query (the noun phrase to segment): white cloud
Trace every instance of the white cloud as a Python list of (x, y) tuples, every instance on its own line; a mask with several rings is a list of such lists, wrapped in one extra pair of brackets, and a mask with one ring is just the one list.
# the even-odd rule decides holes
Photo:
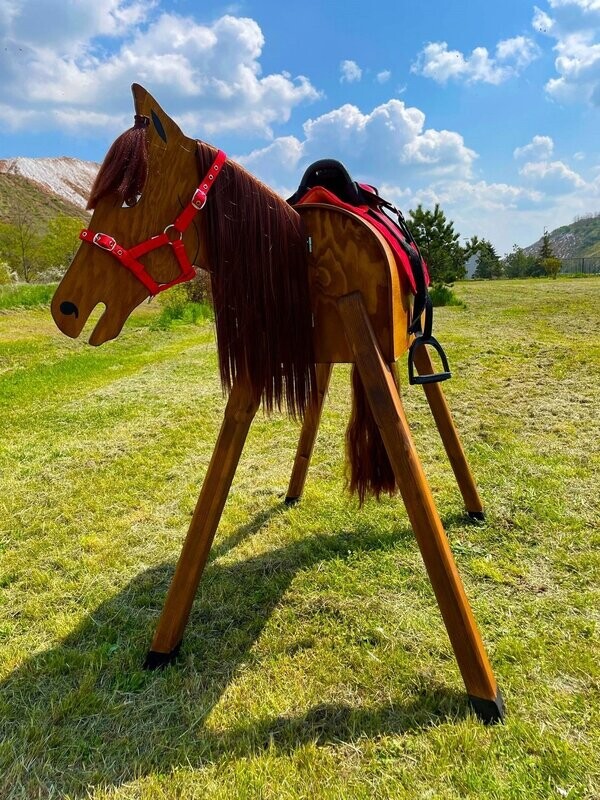
[(539, 47), (530, 39), (522, 35), (501, 41), (496, 46), (495, 56), (491, 57), (486, 47), (476, 47), (468, 57), (458, 50), (449, 50), (447, 42), (434, 42), (427, 44), (419, 54), (416, 61), (411, 67), (412, 72), (432, 79), (441, 84), (446, 84), (450, 79), (463, 80), (467, 83), (483, 82), (497, 85), (516, 75), (539, 56)]
[(544, 187), (548, 191), (555, 195), (575, 189), (580, 189), (586, 186), (586, 183), (581, 176), (566, 165), (561, 161), (541, 161), (537, 162), (528, 162), (519, 171), (524, 177), (532, 180), (536, 185)]
[(547, 136), (536, 135), (529, 144), (515, 149), (513, 155), (515, 159), (525, 158), (540, 159), (547, 159), (552, 155), (554, 147), (554, 143), (551, 137)]
[[(82, 4), (82, 13), (73, 14), (71, 5), (55, 0), (46, 1), (40, 24), (32, 24), (22, 14), (34, 0), (15, 6), (0, 44), (0, 104), (11, 111), (0, 116), (14, 128), (19, 127), (26, 111), (30, 119), (44, 118), (46, 125), (56, 124), (58, 117), (93, 126), (102, 118), (113, 128), (126, 112), (131, 117), (131, 100), (124, 87), (135, 81), (142, 83), (176, 116), (184, 116), (193, 129), (189, 133), (213, 136), (224, 130), (272, 136), (272, 124), (286, 122), (297, 104), (316, 99), (320, 94), (304, 76), (293, 78), (286, 72), (263, 75), (260, 62), (264, 39), (260, 26), (252, 19), (224, 16), (209, 25), (198, 24), (191, 18), (162, 13), (140, 25), (141, 15), (153, 6), (118, 0), (99, 0), (94, 4)], [(99, 36), (113, 36), (116, 46), (113, 53), (96, 45)], [(44, 17), (49, 8), (53, 8), (60, 23), (53, 27)]]
[(551, 7), (556, 8), (574, 6), (586, 11), (600, 11), (600, 0), (549, 0)]
[(580, 102), (600, 106), (600, 0), (549, 0), (553, 16), (536, 7), (532, 23), (534, 28), (555, 39), (554, 49), (557, 55), (555, 61), (556, 77), (552, 77), (546, 84), (545, 91), (553, 99), (561, 103), (569, 103)]
[(383, 84), (387, 82), (391, 77), (391, 71), (389, 70), (384, 70), (376, 74), (376, 81), (381, 84)]
[(466, 146), (461, 135), (454, 131), (440, 131), (427, 127), (424, 112), (394, 98), (366, 113), (352, 105), (342, 106), (305, 123), (303, 137), (280, 137), (267, 146), (237, 159), (284, 196), (289, 196), (297, 187), (303, 171), (309, 163), (319, 158), (329, 157), (341, 159), (355, 179), (371, 183), (379, 187), (382, 195), (407, 212), (420, 202), (430, 208), (438, 201), (463, 238), (476, 234), (492, 240), (501, 252), (508, 252), (515, 242), (524, 247), (538, 238), (537, 230), (570, 222), (575, 215), (586, 213), (600, 202), (600, 176), (589, 182), (561, 161), (550, 161), (555, 144), (549, 136), (537, 136), (522, 148), (521, 158), (529, 159), (521, 166), (520, 181), (513, 184), (506, 182), (489, 183), (473, 174), (476, 154)]
[(347, 104), (303, 123), (304, 140), (293, 137), (280, 137), (269, 145), (240, 158), (241, 162), (284, 194), (298, 182), (298, 175), (310, 162), (324, 157), (342, 160), (357, 177), (376, 183), (394, 180), (405, 182), (415, 176), (444, 176), (469, 177), (477, 154), (465, 145), (463, 137), (457, 132), (425, 128), (425, 116), (422, 111), (397, 99), (392, 99), (365, 114), (354, 105)]
[(341, 72), (340, 82), (352, 83), (360, 81), (362, 77), (362, 70), (356, 62), (352, 60), (343, 60), (340, 65), (340, 74)]

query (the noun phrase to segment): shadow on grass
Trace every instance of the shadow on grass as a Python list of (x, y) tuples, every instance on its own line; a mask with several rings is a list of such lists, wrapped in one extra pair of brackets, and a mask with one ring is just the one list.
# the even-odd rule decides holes
[[(57, 647), (32, 657), (0, 684), (0, 797), (7, 798), (26, 796), (54, 796), (87, 797), (93, 788), (115, 786), (152, 772), (167, 773), (179, 765), (203, 767), (235, 755), (249, 756), (271, 746), (289, 753), (303, 743), (349, 742), (362, 737), (398, 733), (427, 726), (468, 713), (464, 697), (432, 686), (406, 702), (382, 706), (354, 708), (343, 704), (319, 705), (296, 717), (278, 716), (216, 734), (204, 725), (207, 717), (242, 667), (261, 669), (253, 646), (296, 573), (313, 565), (361, 551), (385, 551), (413, 538), (410, 529), (385, 535), (364, 524), (353, 531), (330, 535), (318, 534), (246, 560), (224, 565), (214, 560), (207, 566), (178, 664), (160, 672), (145, 672), (141, 667), (173, 569), (169, 563), (140, 574), (117, 595), (96, 609), (84, 623)], [(215, 549), (219, 556), (259, 529), (269, 516), (262, 514)]]

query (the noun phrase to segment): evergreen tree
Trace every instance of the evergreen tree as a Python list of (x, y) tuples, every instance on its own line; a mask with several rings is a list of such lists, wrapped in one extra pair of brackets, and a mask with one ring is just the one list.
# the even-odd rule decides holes
[(503, 271), (507, 278), (515, 278), (528, 277), (535, 267), (536, 257), (531, 255), (526, 254), (524, 250), (515, 244), (511, 252), (504, 257), (503, 262)]
[(416, 209), (409, 212), (408, 225), (416, 241), (427, 264), (432, 284), (440, 285), (450, 283), (465, 276), (466, 249), (459, 244), (460, 234), (455, 231), (453, 222), (448, 220), (437, 203), (433, 211), (425, 210), (420, 203)]
[(503, 273), (502, 264), (498, 255), (492, 243), (488, 240), (482, 239), (478, 246), (478, 257), (474, 277), (480, 279), (491, 279), (501, 277)]
[(544, 231), (541, 248), (539, 254), (539, 258), (542, 259), (551, 258), (555, 257), (552, 247), (550, 239), (550, 234), (546, 231)]

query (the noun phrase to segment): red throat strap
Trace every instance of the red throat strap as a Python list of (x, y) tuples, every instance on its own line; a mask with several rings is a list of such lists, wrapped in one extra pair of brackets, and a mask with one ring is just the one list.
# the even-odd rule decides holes
[[(119, 245), (115, 239), (108, 234), (85, 229), (81, 231), (79, 238), (97, 246), (110, 253), (144, 285), (153, 297), (177, 284), (193, 279), (196, 273), (187, 255), (183, 241), (183, 235), (197, 214), (206, 204), (209, 192), (221, 172), (227, 157), (223, 151), (219, 150), (213, 163), (196, 190), (188, 204), (173, 222), (166, 227), (162, 234), (158, 234), (128, 249)], [(149, 275), (145, 267), (138, 259), (149, 252), (168, 244), (172, 249), (181, 270), (180, 275), (166, 283), (159, 284)], [(171, 229), (178, 235), (173, 238), (168, 234)]]

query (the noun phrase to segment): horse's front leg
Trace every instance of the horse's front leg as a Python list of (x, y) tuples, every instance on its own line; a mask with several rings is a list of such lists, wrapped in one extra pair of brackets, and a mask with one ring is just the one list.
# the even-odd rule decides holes
[(259, 405), (248, 388), (236, 382), (231, 391), (224, 415), (224, 419), (185, 541), (146, 662), (144, 667), (152, 669), (165, 665), (177, 655), (201, 576), (203, 572), (250, 426)]

